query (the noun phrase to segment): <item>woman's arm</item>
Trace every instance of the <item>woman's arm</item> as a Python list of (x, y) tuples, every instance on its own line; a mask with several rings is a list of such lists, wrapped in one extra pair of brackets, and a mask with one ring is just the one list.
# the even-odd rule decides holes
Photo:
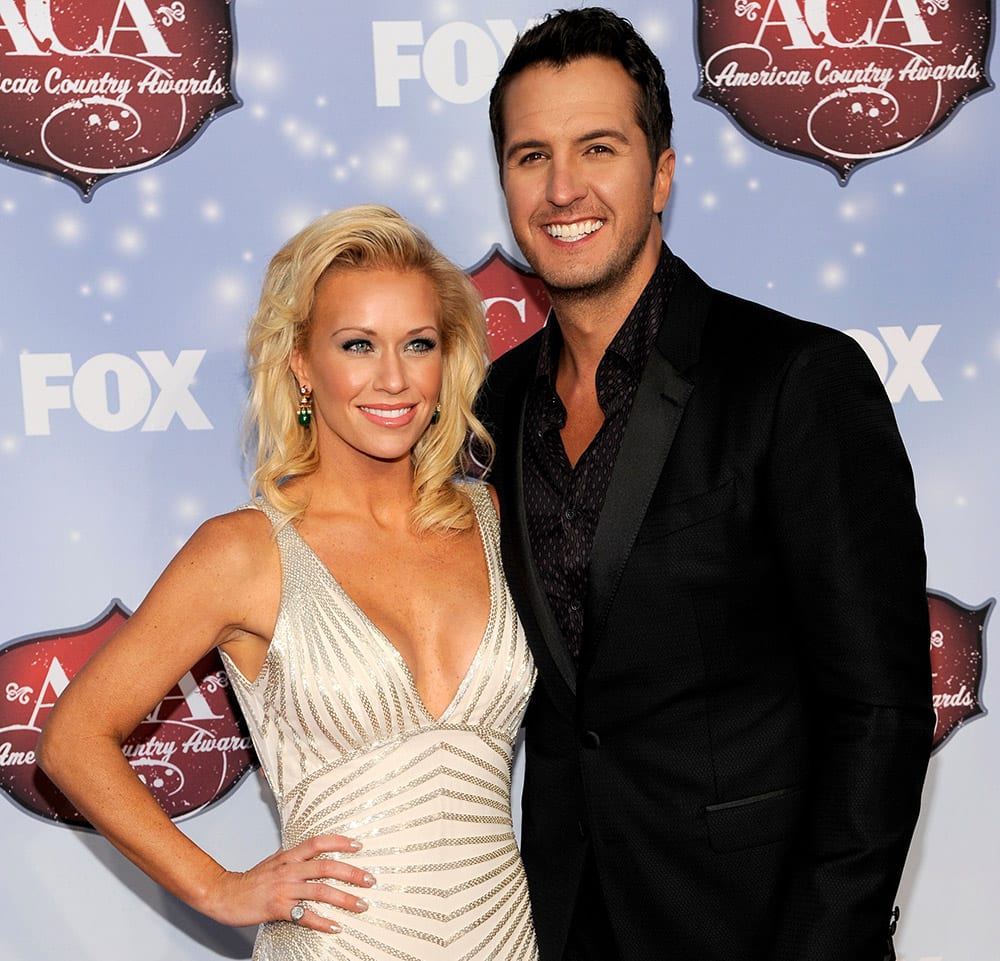
[[(367, 888), (372, 883), (364, 871), (317, 854), (358, 850), (359, 844), (341, 836), (317, 836), (287, 851), (280, 850), (244, 873), (226, 870), (175, 826), (134, 772), (121, 750), (123, 742), (187, 671), (210, 650), (224, 645), (239, 667), (254, 677), (262, 664), (277, 615), (281, 586), (280, 563), (268, 520), (257, 511), (244, 510), (205, 522), (168, 566), (134, 615), (88, 662), (57, 701), (38, 743), (39, 764), (87, 820), (140, 869), (184, 902), (222, 924), (241, 925), (288, 919), (291, 907), (301, 900), (323, 901), (351, 911), (365, 910), (365, 903), (353, 895), (311, 881), (328, 878)], [(308, 911), (300, 924), (329, 932), (330, 921)]]

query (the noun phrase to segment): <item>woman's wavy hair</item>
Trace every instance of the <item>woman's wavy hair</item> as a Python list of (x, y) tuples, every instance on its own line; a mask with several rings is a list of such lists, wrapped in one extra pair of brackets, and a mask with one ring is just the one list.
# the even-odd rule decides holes
[(436, 250), (424, 233), (387, 206), (361, 204), (324, 215), (293, 236), (272, 259), (265, 276), (259, 305), (250, 323), (247, 338), (250, 385), (244, 442), (249, 455), (255, 448), (255, 465), (250, 484), (252, 497), (264, 497), (284, 515), (286, 521), (298, 519), (307, 506), (282, 490), (285, 481), (315, 472), (319, 461), (315, 429), (303, 428), (297, 421), (299, 386), (289, 364), (293, 352), (306, 348), (317, 284), (331, 270), (387, 270), (420, 272), (431, 281), (438, 298), (443, 366), (439, 422), (429, 427), (412, 451), (414, 507), (413, 520), (417, 529), (468, 529), (474, 519), (470, 500), (454, 481), (475, 466), (468, 453), (472, 444), (480, 460), (484, 451), (492, 457), (493, 442), (473, 411), (473, 402), (485, 376), (488, 350), (482, 300), (466, 274)]

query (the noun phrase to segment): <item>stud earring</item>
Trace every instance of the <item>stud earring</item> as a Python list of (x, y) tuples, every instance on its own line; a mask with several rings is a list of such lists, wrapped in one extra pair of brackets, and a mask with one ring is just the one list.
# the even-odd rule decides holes
[(439, 402), (436, 406), (434, 411), (430, 420), (430, 425), (435, 425), (439, 423), (441, 415), (441, 406)]
[(299, 387), (300, 397), (297, 412), (297, 418), (300, 425), (304, 428), (308, 428), (311, 423), (313, 410), (312, 405), (312, 393), (311, 389), (304, 385)]

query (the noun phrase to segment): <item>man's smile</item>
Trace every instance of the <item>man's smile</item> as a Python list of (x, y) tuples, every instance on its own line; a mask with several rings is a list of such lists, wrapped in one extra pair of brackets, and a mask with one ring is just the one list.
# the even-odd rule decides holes
[(575, 242), (601, 229), (604, 225), (605, 220), (590, 219), (585, 221), (568, 224), (546, 224), (543, 229), (550, 236), (556, 239), (569, 242)]

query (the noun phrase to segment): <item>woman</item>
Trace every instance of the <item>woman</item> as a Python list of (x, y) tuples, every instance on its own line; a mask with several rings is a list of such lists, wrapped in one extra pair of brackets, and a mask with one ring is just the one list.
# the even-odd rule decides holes
[[(525, 881), (510, 822), (511, 747), (534, 679), (533, 665), (501, 571), (495, 506), (486, 484), (459, 479), (469, 436), (490, 445), (470, 406), (484, 375), (486, 344), (480, 299), (464, 274), (439, 254), (421, 233), (388, 208), (363, 205), (323, 217), (291, 239), (271, 262), (249, 336), (251, 389), (248, 421), (257, 451), (250, 506), (207, 521), (173, 560), (134, 615), (77, 676), (56, 704), (39, 744), (39, 763), (86, 818), (129, 858), (177, 897), (218, 921), (234, 925), (260, 923), (255, 959), (534, 959), (536, 951)], [(227, 871), (172, 824), (135, 775), (119, 749), (125, 738), (194, 663), (213, 647), (220, 649), (279, 810), (283, 848), (248, 871)]]

